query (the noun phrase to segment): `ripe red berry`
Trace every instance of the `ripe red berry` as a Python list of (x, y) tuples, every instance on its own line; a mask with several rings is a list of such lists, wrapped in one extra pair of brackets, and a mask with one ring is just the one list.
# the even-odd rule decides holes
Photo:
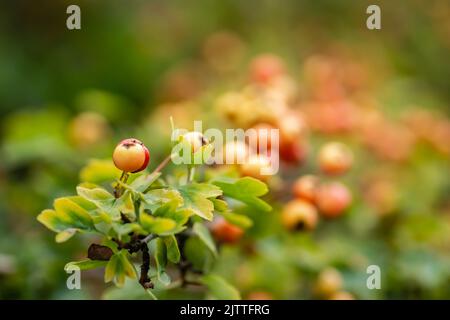
[(133, 138), (129, 138), (122, 141), (117, 145), (113, 153), (113, 161), (116, 167), (121, 170), (125, 172), (129, 172), (134, 173), (144, 170), (147, 166), (149, 162), (150, 155), (148, 150), (142, 142), (138, 140)]
[(332, 175), (336, 175), (341, 174), (347, 171), (351, 166), (353, 162), (353, 156), (352, 152), (345, 144), (337, 142), (332, 142), (324, 145), (320, 150), (318, 159), (320, 168), (324, 173)]
[(319, 177), (312, 175), (306, 175), (297, 179), (294, 183), (292, 189), (293, 193), (296, 198), (303, 199), (313, 203), (315, 202), (316, 192), (318, 188), (319, 182)]
[(244, 230), (230, 223), (223, 218), (219, 218), (213, 222), (212, 227), (212, 233), (215, 238), (219, 241), (225, 243), (231, 243), (229, 244), (235, 243), (240, 240), (244, 233)]
[(344, 213), (349, 206), (352, 200), (352, 196), (348, 188), (344, 185), (338, 182), (330, 182), (332, 183), (327, 183), (320, 186), (316, 194), (316, 203), (321, 214), (328, 218), (332, 218), (337, 217)]
[(315, 228), (317, 224), (318, 220), (318, 216), (316, 208), (311, 204), (303, 200), (296, 199), (287, 203), (284, 208), (282, 212), (282, 222), (285, 227), (290, 230), (311, 230)]

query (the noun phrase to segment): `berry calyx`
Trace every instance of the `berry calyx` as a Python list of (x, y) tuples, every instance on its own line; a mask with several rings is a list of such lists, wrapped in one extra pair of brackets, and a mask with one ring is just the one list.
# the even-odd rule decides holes
[(316, 208), (305, 200), (298, 200), (293, 200), (287, 203), (282, 212), (282, 222), (285, 227), (290, 230), (311, 230), (315, 228), (317, 224), (318, 220), (318, 216)]
[(113, 155), (113, 161), (116, 167), (121, 170), (125, 172), (135, 173), (144, 170), (147, 166), (149, 162), (150, 156), (149, 151), (141, 141), (133, 138), (129, 138), (122, 141), (118, 144), (114, 150)]

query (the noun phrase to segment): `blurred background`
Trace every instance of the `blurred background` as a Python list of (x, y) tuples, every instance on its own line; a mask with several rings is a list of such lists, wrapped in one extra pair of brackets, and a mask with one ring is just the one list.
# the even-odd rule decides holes
[[(0, 268), (0, 299), (39, 299), (143, 298), (143, 293), (131, 285), (119, 290), (104, 285), (101, 273), (94, 271), (83, 273), (83, 290), (67, 290), (64, 263), (84, 257), (90, 238), (80, 237), (59, 245), (54, 242), (54, 235), (35, 220), (40, 211), (51, 206), (54, 198), (74, 194), (77, 183), (86, 179), (90, 171), (81, 169), (92, 159), (109, 159), (116, 142), (131, 135), (143, 140), (150, 150), (154, 166), (170, 149), (170, 115), (177, 126), (189, 128), (197, 118), (212, 127), (250, 127), (259, 122), (270, 122), (270, 118), (285, 108), (299, 112), (308, 134), (300, 156), (286, 157), (279, 176), (269, 183), (272, 191), (269, 199), (276, 209), (265, 215), (247, 211), (255, 224), (239, 243), (223, 246), (216, 270), (241, 290), (244, 298), (307, 299), (320, 297), (315, 289), (323, 278), (339, 278), (341, 290), (358, 299), (422, 298), (450, 298), (450, 122), (450, 3), (445, 0), (423, 1), (301, 1), (297, 0), (223, 1), (83, 1), (19, 0), (0, 3)], [(347, 185), (353, 195), (352, 207), (341, 218), (323, 222), (312, 232), (288, 233), (279, 221), (279, 214), (292, 197), (290, 190), (293, 180), (305, 174), (318, 174), (317, 153), (327, 141), (340, 141), (350, 147), (354, 155), (354, 165), (350, 171), (337, 179)], [(366, 267), (372, 264), (380, 265), (382, 273), (382, 290), (368, 290), (366, 286)], [(366, 29), (366, 9), (371, 3), (381, 6), (382, 30)], [(81, 30), (68, 30), (66, 9), (72, 3), (81, 7)], [(201, 298), (203, 294), (196, 289), (161, 293), (162, 298)], [(268, 90), (265, 76), (275, 69), (282, 73), (282, 80)], [(264, 102), (245, 104), (242, 99), (258, 99)], [(269, 110), (261, 116), (258, 112), (265, 108)]]

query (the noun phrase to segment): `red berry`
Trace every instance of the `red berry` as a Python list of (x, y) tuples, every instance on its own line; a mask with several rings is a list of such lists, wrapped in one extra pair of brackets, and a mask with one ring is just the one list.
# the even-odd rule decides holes
[(299, 178), (294, 182), (292, 190), (295, 197), (297, 198), (306, 200), (314, 204), (317, 189), (319, 184), (319, 178), (313, 175), (306, 175)]
[(235, 243), (240, 240), (244, 233), (244, 230), (230, 223), (223, 218), (218, 218), (212, 225), (212, 232), (214, 236), (218, 241), (226, 243)]
[(117, 145), (113, 153), (113, 161), (116, 167), (121, 170), (125, 172), (129, 172), (134, 173), (144, 170), (147, 166), (149, 162), (150, 155), (148, 150), (142, 142), (138, 140), (133, 138), (129, 138), (122, 141)]
[(352, 152), (345, 144), (337, 142), (326, 143), (320, 150), (319, 153), (319, 160), (318, 158), (320, 168), (324, 173), (332, 175), (337, 175), (341, 174), (345, 172), (352, 166), (353, 160), (353, 156)]
[(318, 190), (316, 196), (316, 203), (322, 215), (328, 218), (332, 218), (340, 216), (349, 206), (351, 204), (352, 198), (351, 194), (348, 188), (344, 185), (340, 183), (336, 182), (332, 182), (325, 184), (321, 185)]

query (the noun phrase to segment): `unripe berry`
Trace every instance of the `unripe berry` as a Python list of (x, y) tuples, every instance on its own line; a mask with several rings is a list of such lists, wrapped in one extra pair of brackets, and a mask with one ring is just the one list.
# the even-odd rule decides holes
[(294, 183), (292, 189), (294, 196), (297, 198), (306, 200), (314, 204), (319, 182), (319, 178), (313, 175), (306, 175), (297, 179)]
[(341, 289), (343, 284), (343, 280), (341, 275), (339, 271), (333, 268), (327, 268), (320, 273), (315, 286), (315, 290), (318, 295), (325, 297), (329, 297), (337, 292)]
[(332, 182), (321, 185), (318, 190), (316, 196), (316, 203), (319, 209), (320, 213), (324, 216), (328, 218), (332, 218), (337, 217), (344, 213), (351, 203), (352, 199), (351, 193), (348, 188), (344, 185), (338, 182)]
[(149, 160), (150, 156), (148, 150), (142, 142), (133, 138), (122, 140), (118, 145), (117, 145), (113, 153), (113, 161), (116, 167), (121, 170), (125, 172), (129, 172), (133, 173), (138, 172), (143, 170), (147, 167)]
[(229, 244), (235, 243), (240, 240), (244, 233), (244, 230), (230, 223), (223, 218), (219, 218), (213, 222), (211, 229), (212, 229), (212, 233), (216, 240), (225, 243), (231, 243)]
[(258, 179), (263, 181), (267, 181), (270, 176), (266, 174), (266, 175), (262, 174), (263, 168), (267, 168), (268, 171), (270, 167), (270, 158), (262, 154), (254, 154), (249, 156), (248, 161), (241, 165), (240, 169), (242, 176), (250, 176)]
[(353, 160), (353, 156), (352, 152), (345, 144), (337, 142), (332, 142), (326, 144), (320, 149), (318, 159), (320, 168), (324, 173), (332, 175), (337, 175), (341, 174), (345, 172), (352, 166)]
[(318, 220), (318, 216), (317, 211), (315, 207), (309, 203), (303, 200), (294, 200), (287, 203), (284, 208), (282, 212), (282, 222), (285, 227), (290, 230), (311, 230), (315, 228), (317, 224)]
[(183, 140), (187, 141), (190, 144), (192, 152), (194, 153), (200, 149), (203, 146), (209, 143), (207, 139), (204, 137), (202, 133), (194, 131), (192, 131), (183, 135)]

